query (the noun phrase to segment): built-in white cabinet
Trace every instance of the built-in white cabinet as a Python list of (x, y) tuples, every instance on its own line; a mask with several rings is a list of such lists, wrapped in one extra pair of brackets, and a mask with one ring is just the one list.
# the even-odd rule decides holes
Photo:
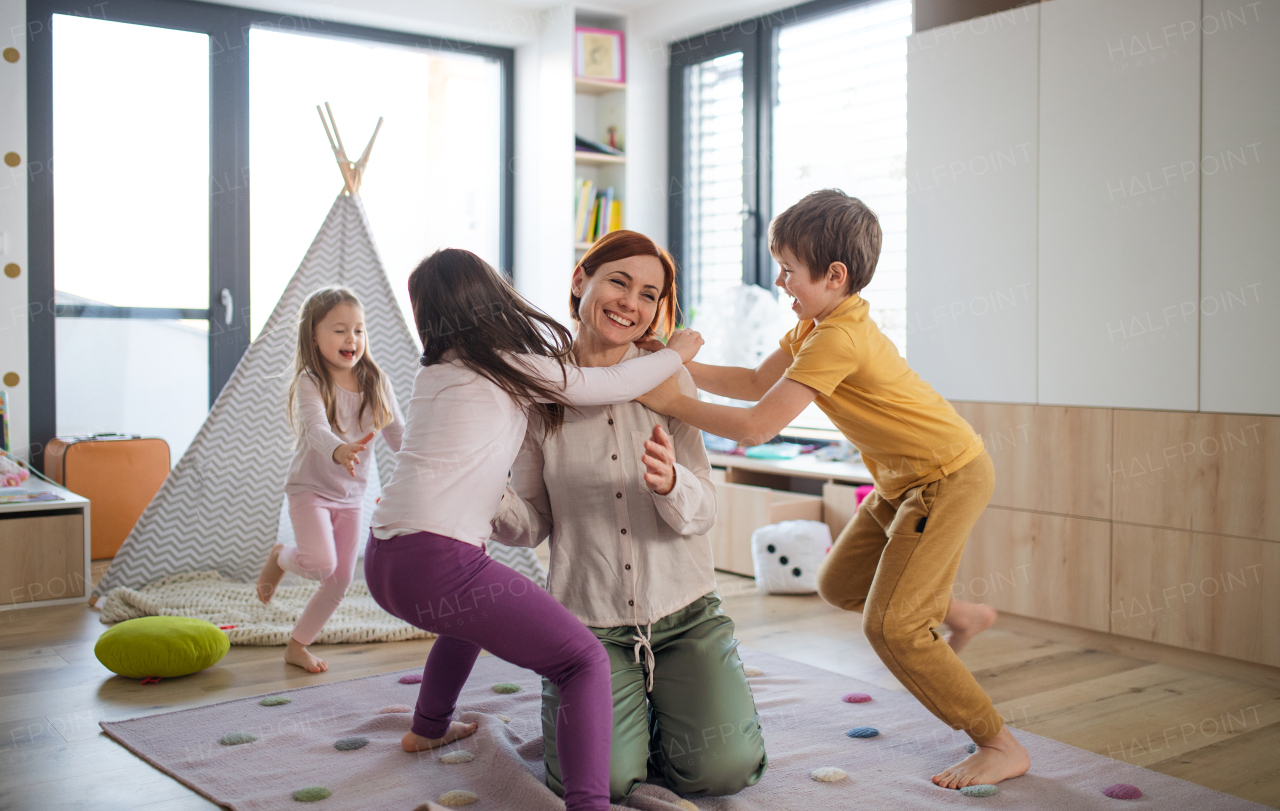
[(943, 395), (952, 399), (1024, 403), (1036, 403), (1038, 92), (1039, 7), (1032, 5), (911, 36), (908, 47), (907, 260), (908, 345), (912, 366)]
[(1202, 149), (1198, 166), (1201, 182), (1201, 283), (1196, 312), (1201, 328), (1200, 409), (1209, 411), (1280, 415), (1280, 1), (1243, 3), (1238, 0), (1205, 0), (1201, 25), (1203, 36)]
[[(1200, 134), (1201, 0), (1052, 0), (1040, 4), (1038, 398), (1040, 403), (1184, 410), (1198, 409)], [(1256, 75), (1241, 81), (1272, 81)]]

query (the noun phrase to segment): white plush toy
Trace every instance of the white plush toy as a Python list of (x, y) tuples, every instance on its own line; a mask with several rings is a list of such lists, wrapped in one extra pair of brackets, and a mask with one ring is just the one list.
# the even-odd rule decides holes
[(832, 544), (829, 527), (823, 522), (807, 520), (791, 520), (761, 527), (752, 534), (752, 551), (757, 585), (764, 593), (785, 594), (807, 594), (816, 592), (816, 578), (818, 570)]

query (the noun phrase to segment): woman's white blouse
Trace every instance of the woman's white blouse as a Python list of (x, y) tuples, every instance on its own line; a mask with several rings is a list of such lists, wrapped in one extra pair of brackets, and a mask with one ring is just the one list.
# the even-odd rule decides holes
[[(547, 590), (589, 627), (647, 625), (684, 607), (716, 588), (710, 543), (706, 537), (716, 519), (716, 495), (700, 431), (676, 419), (662, 416), (633, 401), (614, 405), (578, 408), (579, 413), (567, 413), (563, 429), (547, 437), (540, 421), (531, 421), (512, 469), (512, 478), (493, 521), (493, 539), (507, 545), (534, 547), (550, 536), (551, 562)], [(655, 494), (644, 484), (643, 446), (657, 424), (671, 433), (676, 457), (676, 484), (666, 496)], [(683, 393), (696, 396), (696, 388), (686, 369), (678, 374)], [(647, 353), (632, 346), (624, 361)]]

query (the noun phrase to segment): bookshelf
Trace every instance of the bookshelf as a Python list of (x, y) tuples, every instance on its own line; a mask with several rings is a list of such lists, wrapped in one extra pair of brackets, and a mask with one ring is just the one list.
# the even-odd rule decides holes
[[(623, 155), (580, 151), (575, 148), (574, 155), (575, 182), (573, 242), (576, 262), (591, 246), (578, 229), (578, 222), (587, 218), (577, 216), (581, 202), (581, 181), (589, 181), (592, 185), (590, 194), (593, 201), (597, 194), (612, 189), (612, 200), (621, 204), (620, 223), (614, 223), (618, 227), (626, 227), (626, 83), (574, 77), (574, 134), (595, 143), (610, 144), (611, 130), (614, 142)], [(575, 26), (626, 31), (628, 26), (625, 17), (576, 9)]]

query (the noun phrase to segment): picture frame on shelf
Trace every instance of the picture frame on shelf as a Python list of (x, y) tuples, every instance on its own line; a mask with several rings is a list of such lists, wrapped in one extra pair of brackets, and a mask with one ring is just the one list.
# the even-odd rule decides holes
[(625, 83), (624, 36), (623, 32), (615, 30), (586, 27), (576, 27), (575, 32), (575, 78), (599, 82)]

